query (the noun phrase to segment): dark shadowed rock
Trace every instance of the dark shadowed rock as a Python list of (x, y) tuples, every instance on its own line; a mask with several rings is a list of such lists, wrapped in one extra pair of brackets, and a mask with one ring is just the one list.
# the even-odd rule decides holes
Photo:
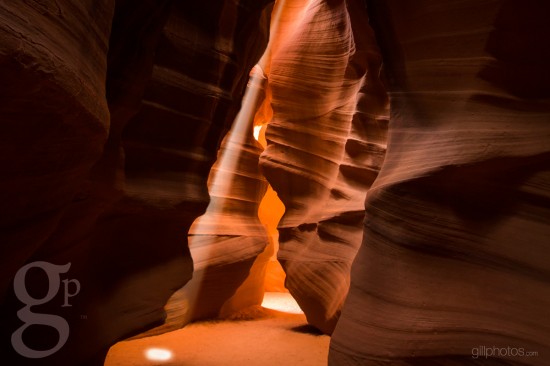
[[(379, 176), (367, 195), (364, 242), (353, 265), (351, 289), (331, 342), (330, 365), (547, 365), (550, 361), (550, 324), (547, 314), (550, 306), (549, 237), (550, 127), (549, 78), (550, 46), (545, 40), (550, 32), (545, 16), (550, 10), (548, 3), (537, 1), (369, 1), (369, 13), (387, 66), (390, 83), (391, 113), (387, 154)], [(483, 353), (482, 347), (517, 350)], [(535, 357), (526, 352), (538, 352)]]
[[(206, 208), (209, 200), (206, 181), (220, 143), (237, 113), (251, 67), (257, 62), (267, 41), (269, 18), (268, 1), (219, 2), (119, 1), (114, 3), (65, 0), (56, 2), (21, 2), (0, 5), (0, 71), (2, 75), (0, 114), (2, 118), (2, 236), (1, 245), (2, 347), (10, 364), (74, 365), (89, 361), (100, 365), (107, 348), (116, 341), (162, 323), (165, 316), (164, 306), (169, 297), (192, 277), (192, 263), (187, 246), (187, 232), (191, 224)], [(72, 263), (66, 277), (78, 279), (82, 288), (70, 307), (59, 307), (63, 302), (62, 294), (34, 311), (63, 316), (68, 321), (71, 333), (67, 344), (53, 356), (32, 360), (17, 356), (10, 347), (10, 336), (21, 324), (15, 313), (23, 306), (14, 296), (11, 284), (16, 271), (25, 263), (39, 260), (59, 264)], [(35, 348), (50, 348), (56, 340), (56, 329), (36, 326), (26, 331), (27, 342)], [(45, 276), (37, 270), (29, 274), (27, 282), (30, 291), (45, 289)]]

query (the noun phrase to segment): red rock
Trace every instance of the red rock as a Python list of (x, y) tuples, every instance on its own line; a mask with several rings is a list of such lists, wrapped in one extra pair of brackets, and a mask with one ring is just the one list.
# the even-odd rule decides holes
[[(260, 301), (266, 264), (272, 249), (255, 213), (266, 185), (257, 168), (259, 149), (248, 129), (240, 143), (219, 145), (236, 117), (251, 67), (259, 62), (268, 78), (267, 99), (259, 113), (264, 120), (273, 118), (267, 131), (268, 146), (261, 158), (261, 169), (287, 208), (280, 225), (280, 259), (287, 274), (286, 284), (314, 326), (332, 335), (330, 365), (458, 365), (462, 364), (549, 365), (550, 326), (547, 317), (550, 300), (548, 264), (550, 160), (550, 90), (549, 5), (540, 0), (405, 0), (369, 1), (351, 0), (296, 0), (281, 2), (268, 52), (259, 60), (268, 38), (269, 1), (94, 1), (6, 1), (0, 4), (0, 202), (2, 209), (0, 227), (0, 359), (8, 365), (101, 365), (107, 348), (121, 338), (167, 331), (196, 318), (215, 317)], [(79, 280), (82, 291), (64, 308), (62, 294), (32, 310), (65, 318), (70, 323), (70, 340), (57, 354), (38, 361), (16, 356), (10, 337), (22, 324), (16, 313), (24, 306), (12, 290), (15, 273), (27, 262), (72, 263), (67, 277)], [(208, 207), (207, 179), (215, 158), (227, 152), (235, 158), (232, 169), (215, 166), (223, 181), (211, 186), (212, 204), (194, 234), (195, 280), (185, 286), (194, 271), (186, 235), (191, 225)], [(481, 347), (513, 348), (538, 354), (534, 357), (485, 359)], [(56, 339), (55, 329), (34, 327), (24, 337), (35, 346), (46, 347)], [(44, 275), (37, 270), (25, 281), (29, 290), (44, 291)], [(201, 291), (194, 294), (185, 290), (200, 285)], [(232, 189), (220, 191), (230, 181)]]
[(380, 57), (364, 12), (350, 4), (349, 13), (344, 1), (310, 1), (309, 3), (289, 4), (287, 12), (282, 14), (284, 22), (271, 55), (269, 82), (272, 92), (273, 120), (269, 123), (266, 134), (268, 145), (261, 159), (262, 170), (284, 204), (286, 211), (279, 225), (280, 248), (278, 256), (287, 275), (285, 284), (306, 314), (309, 323), (329, 334), (334, 328), (349, 286), (350, 267), (361, 240), (364, 214), (363, 201), (367, 190), (377, 174), (385, 153), (385, 133), (388, 115), (386, 94), (378, 77), (380, 72)]
[[(57, 299), (40, 310), (67, 318), (71, 332), (67, 344), (56, 354), (39, 362), (46, 365), (77, 364), (87, 361), (101, 364), (108, 347), (117, 341), (162, 323), (165, 316), (164, 306), (169, 297), (191, 277), (192, 264), (187, 245), (187, 231), (194, 219), (204, 212), (209, 201), (206, 180), (220, 143), (238, 111), (250, 69), (258, 60), (266, 43), (270, 1), (221, 3), (156, 1), (147, 2), (117, 1), (115, 6), (102, 2), (64, 0), (55, 2), (17, 2), (0, 5), (0, 71), (2, 75), (0, 114), (2, 118), (2, 176), (0, 180), (3, 213), (1, 251), (2, 348), (10, 345), (10, 335), (21, 325), (15, 313), (23, 306), (8, 289), (16, 271), (26, 262), (41, 260), (59, 264), (71, 263), (70, 277), (80, 280), (81, 292), (75, 299), (72, 307), (60, 308)], [(56, 330), (45, 327), (25, 335), (43, 346)], [(34, 364), (8, 349), (2, 359), (12, 365)], [(27, 286), (44, 287), (36, 273)]]
[[(550, 302), (548, 245), (550, 208), (548, 204), (550, 131), (549, 75), (550, 49), (544, 39), (550, 32), (549, 24), (544, 15), (550, 10), (549, 3), (500, 1), (425, 1), (369, 2), (369, 12), (387, 68), (390, 81), (391, 114), (387, 154), (379, 176), (367, 194), (365, 230), (363, 244), (353, 265), (351, 289), (331, 341), (329, 365), (458, 365), (480, 363), (491, 365), (547, 365), (550, 361), (550, 329), (547, 315)], [(506, 350), (500, 357), (485, 359), (482, 346), (514, 349), (539, 353), (536, 357), (506, 357)]]
[[(231, 131), (227, 134), (218, 153), (218, 158), (210, 173), (209, 180), (210, 203), (205, 214), (197, 219), (189, 231), (189, 244), (194, 265), (193, 279), (180, 290), (176, 297), (185, 297), (186, 305), (179, 316), (182, 322), (200, 319), (224, 316), (253, 305), (260, 305), (263, 297), (263, 285), (265, 268), (269, 253), (266, 258), (257, 258), (265, 249), (268, 244), (267, 232), (258, 217), (259, 206), (267, 188), (267, 182), (259, 171), (258, 162), (262, 148), (254, 138), (252, 131), (255, 112), (264, 99), (266, 78), (260, 68), (253, 68), (241, 110), (236, 118)], [(236, 293), (241, 286), (246, 287)]]

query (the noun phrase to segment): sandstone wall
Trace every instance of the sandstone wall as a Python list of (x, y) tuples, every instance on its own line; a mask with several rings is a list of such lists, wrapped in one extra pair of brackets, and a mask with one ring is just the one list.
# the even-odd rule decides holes
[(266, 248), (268, 241), (266, 230), (258, 218), (259, 205), (267, 187), (267, 182), (259, 170), (258, 161), (262, 148), (253, 136), (252, 129), (255, 112), (265, 96), (265, 76), (259, 67), (252, 70), (241, 109), (236, 117), (231, 131), (226, 135), (219, 151), (217, 160), (211, 169), (208, 181), (209, 193), (211, 199), (205, 214), (197, 219), (189, 230), (189, 244), (194, 266), (193, 279), (175, 293), (167, 305), (170, 309), (169, 316), (174, 319), (167, 322), (169, 327), (180, 326), (192, 320), (223, 317), (247, 307), (261, 304), (263, 297), (263, 285), (266, 262), (269, 256), (257, 258)]
[[(387, 67), (390, 84), (391, 113), (387, 154), (379, 176), (367, 195), (364, 241), (353, 266), (351, 289), (331, 341), (330, 365), (461, 365), (465, 364), (502, 365), (547, 365), (550, 361), (550, 325), (547, 311), (550, 307), (549, 236), (550, 129), (549, 44), (546, 40), (550, 30), (546, 17), (550, 9), (546, 2), (534, 1), (369, 1), (369, 13)], [(530, 357), (472, 358), (479, 346), (523, 349), (539, 355)]]
[[(163, 308), (169, 297), (192, 277), (192, 263), (187, 246), (187, 231), (194, 219), (205, 211), (209, 200), (206, 181), (220, 143), (237, 113), (251, 67), (258, 61), (267, 42), (269, 19), (269, 1), (205, 2), (146, 1), (138, 2), (120, 0), (115, 3), (65, 0), (54, 2), (3, 2), (0, 6), (0, 71), (2, 75), (0, 110), (2, 121), (1, 191), (3, 212), (1, 249), (2, 359), (14, 364), (78, 364), (88, 361), (100, 364), (108, 347), (116, 341), (162, 323), (165, 316)], [(15, 298), (11, 285), (16, 271), (25, 263), (39, 260), (60, 264), (72, 263), (67, 277), (80, 280), (81, 291), (70, 307), (62, 308), (62, 293), (35, 311), (63, 316), (69, 322), (71, 334), (67, 343), (56, 355), (44, 359), (28, 360), (16, 355), (10, 345), (10, 335), (22, 324), (15, 314), (23, 305)], [(36, 347), (48, 348), (57, 333), (52, 327), (27, 331), (26, 338)], [(44, 288), (44, 275), (37, 272), (29, 274), (27, 283), (30, 288)]]
[(285, 3), (288, 8), (281, 13), (283, 21), (271, 58), (268, 77), (272, 95), (273, 117), (267, 128), (266, 135), (268, 145), (261, 158), (261, 167), (266, 177), (285, 205), (285, 213), (279, 224), (279, 258), (287, 275), (285, 283), (307, 316), (308, 322), (327, 333), (331, 333), (337, 321), (343, 301), (348, 291), (350, 267), (361, 240), (365, 193), (376, 176), (384, 158), (388, 113), (387, 98), (380, 79), (381, 60), (364, 11), (358, 2), (347, 5), (344, 1), (291, 1)]

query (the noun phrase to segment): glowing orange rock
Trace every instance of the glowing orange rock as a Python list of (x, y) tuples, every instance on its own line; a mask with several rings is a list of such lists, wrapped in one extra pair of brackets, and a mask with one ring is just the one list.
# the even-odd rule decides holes
[(268, 75), (272, 96), (273, 119), (268, 126), (266, 134), (268, 145), (261, 159), (262, 170), (287, 209), (279, 225), (280, 250), (278, 256), (286, 273), (286, 285), (305, 313), (309, 322), (327, 333), (332, 333), (349, 287), (350, 266), (361, 241), (364, 212), (363, 202), (367, 190), (377, 174), (385, 153), (385, 133), (388, 116), (387, 99), (379, 79), (380, 58), (363, 8), (348, 10), (345, 1), (292, 1), (281, 12), (284, 21), (275, 38)]

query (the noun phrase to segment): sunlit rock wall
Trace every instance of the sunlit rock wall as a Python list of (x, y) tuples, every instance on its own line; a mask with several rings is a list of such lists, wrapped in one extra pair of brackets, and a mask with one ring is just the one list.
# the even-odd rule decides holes
[[(226, 136), (218, 153), (217, 161), (212, 167), (208, 182), (209, 192), (211, 199), (206, 213), (194, 222), (189, 232), (189, 245), (194, 265), (193, 279), (174, 295), (168, 305), (171, 311), (172, 322), (180, 326), (192, 320), (222, 317), (252, 305), (260, 305), (263, 297), (263, 284), (265, 268), (269, 255), (257, 258), (265, 249), (268, 243), (267, 232), (258, 217), (259, 204), (266, 191), (267, 182), (259, 170), (258, 163), (262, 148), (254, 138), (252, 129), (255, 112), (265, 96), (265, 76), (260, 68), (254, 68), (251, 74), (241, 109), (234, 122), (231, 130)], [(178, 310), (178, 302), (183, 305)]]
[(316, 1), (288, 1), (280, 16), (282, 21), (269, 66), (268, 79), (272, 94), (273, 117), (267, 128), (266, 137), (268, 145), (261, 158), (262, 170), (284, 204), (286, 211), (279, 225), (280, 247), (278, 257), (287, 275), (285, 284), (306, 314), (309, 323), (327, 333), (331, 333), (338, 318), (343, 301), (348, 291), (350, 267), (361, 240), (365, 193), (376, 176), (384, 158), (388, 114), (387, 99), (379, 78), (381, 60), (361, 2), (348, 4), (344, 1)]
[(353, 267), (351, 289), (331, 342), (330, 365), (550, 365), (550, 249), (550, 194), (550, 82), (549, 3), (540, 1), (491, 1), (391, 0), (386, 2), (368, 1), (368, 9), (387, 68), (390, 82), (391, 114), (387, 154), (379, 176), (367, 195), (364, 241)]
[[(258, 61), (266, 44), (269, 22), (269, 1), (201, 2), (151, 1), (144, 2), (118, 1), (114, 3), (64, 0), (55, 2), (7, 2), (0, 4), (0, 72), (2, 76), (0, 106), (2, 151), (1, 202), (3, 215), (0, 246), (1, 296), (1, 362), (12, 365), (71, 365), (89, 361), (100, 365), (107, 348), (116, 341), (162, 323), (165, 315), (163, 307), (169, 297), (191, 277), (192, 264), (187, 245), (187, 230), (195, 218), (204, 212), (209, 200), (206, 181), (220, 143), (238, 111), (251, 67)], [(77, 278), (81, 285), (81, 292), (71, 299), (71, 307), (62, 307), (64, 294), (60, 291), (54, 299), (33, 311), (61, 316), (69, 322), (70, 336), (63, 348), (52, 356), (32, 360), (17, 356), (11, 346), (10, 335), (23, 324), (15, 313), (24, 306), (15, 298), (12, 287), (15, 272), (26, 263), (38, 260), (59, 264), (72, 263), (66, 278)], [(24, 332), (29, 346), (46, 349), (55, 344), (56, 330), (50, 327), (33, 327)], [(46, 288), (45, 275), (38, 270), (32, 270), (27, 280), (29, 291)]]

